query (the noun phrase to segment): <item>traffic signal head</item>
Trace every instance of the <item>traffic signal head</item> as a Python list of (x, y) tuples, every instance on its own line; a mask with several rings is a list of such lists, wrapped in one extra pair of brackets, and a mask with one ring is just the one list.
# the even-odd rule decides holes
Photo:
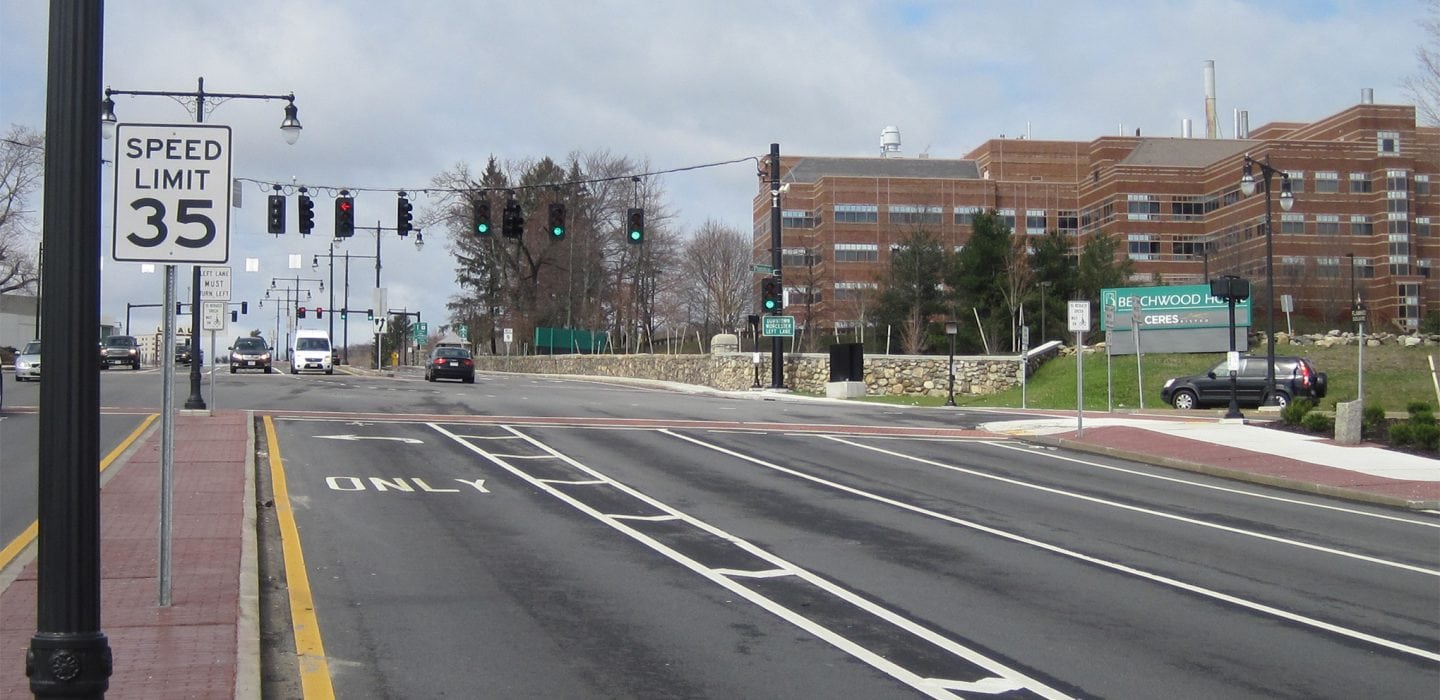
[(340, 238), (352, 237), (354, 233), (355, 218), (353, 197), (342, 191), (342, 196), (335, 198), (335, 237)]
[(314, 225), (314, 204), (312, 199), (306, 193), (303, 187), (298, 198), (299, 222), (299, 232), (303, 235), (308, 235), (313, 231)]
[(404, 191), (398, 193), (397, 205), (396, 228), (398, 233), (402, 236), (407, 235), (413, 228), (413, 207)]
[(303, 319), (306, 318), (306, 307), (297, 307), (297, 318)]
[(643, 208), (630, 208), (627, 210), (626, 225), (626, 240), (632, 244), (638, 244), (643, 243), (644, 237), (644, 212)]
[(483, 197), (472, 201), (472, 233), (479, 236), (488, 236), (492, 234), (491, 223), (491, 209), (489, 201)]
[(348, 320), (348, 309), (342, 309), (340, 312), (340, 316), (341, 320)]
[(774, 276), (765, 278), (762, 282), (762, 310), (768, 313), (778, 313), (781, 309), (783, 305), (783, 292), (780, 279)]
[(286, 199), (283, 195), (273, 194), (268, 197), (267, 231), (271, 234), (285, 234), (285, 219)]
[(525, 221), (523, 212), (519, 204), (512, 199), (506, 203), (502, 216), (502, 236), (509, 238), (522, 238)]
[(248, 315), (248, 301), (243, 301), (239, 303), (241, 307), (239, 312), (243, 315)]
[(367, 320), (373, 321), (374, 319), (374, 314), (373, 309), (367, 309)]
[(238, 322), (238, 312), (234, 310), (230, 311), (231, 322), (234, 323)]
[(548, 230), (550, 235), (553, 240), (559, 240), (564, 238), (566, 232), (565, 223), (565, 219), (566, 209), (564, 204), (556, 202), (549, 205)]
[(316, 319), (323, 319), (324, 313), (324, 307), (317, 307), (315, 315)]

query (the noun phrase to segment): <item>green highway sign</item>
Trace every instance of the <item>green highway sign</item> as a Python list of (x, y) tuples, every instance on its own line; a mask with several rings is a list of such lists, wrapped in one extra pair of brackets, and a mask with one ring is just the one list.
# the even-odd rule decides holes
[(762, 335), (776, 337), (793, 337), (795, 334), (795, 318), (792, 316), (773, 316), (767, 315), (762, 317)]
[(421, 342), (428, 336), (428, 323), (424, 322), (419, 322), (414, 324), (412, 333), (415, 342)]
[(468, 327), (463, 324), (459, 324), (456, 328), (458, 336), (463, 340), (468, 340)]

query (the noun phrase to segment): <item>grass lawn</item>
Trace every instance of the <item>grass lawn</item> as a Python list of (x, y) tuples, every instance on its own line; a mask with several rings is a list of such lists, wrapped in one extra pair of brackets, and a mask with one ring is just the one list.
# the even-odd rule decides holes
[[(1426, 354), (1433, 355), (1440, 368), (1440, 348), (1385, 346), (1364, 348), (1365, 405), (1380, 405), (1388, 412), (1404, 413), (1409, 403), (1419, 401), (1435, 406), (1437, 401)], [(1099, 352), (1085, 354), (1083, 362), (1085, 409), (1090, 410), (1133, 410), (1141, 407), (1135, 355), (1111, 357), (1108, 381), (1112, 392), (1107, 403), (1107, 357)], [(1333, 412), (1335, 402), (1355, 399), (1358, 386), (1357, 346), (1331, 347), (1276, 345), (1277, 356), (1298, 355), (1310, 359), (1317, 369), (1328, 374), (1327, 394), (1318, 408)], [(1049, 361), (1030, 377), (1025, 394), (1026, 408), (1076, 409), (1076, 363), (1073, 356)], [(1167, 378), (1203, 373), (1225, 359), (1223, 353), (1200, 353), (1196, 354), (1146, 354), (1143, 359), (1144, 409), (1170, 408), (1160, 402), (1159, 392)], [(1020, 387), (990, 396), (955, 396), (959, 406), (1001, 407), (1016, 408), (1022, 406)], [(944, 398), (923, 397), (875, 396), (863, 400), (909, 405), (937, 406), (945, 404)], [(1263, 353), (1263, 345), (1253, 349)]]

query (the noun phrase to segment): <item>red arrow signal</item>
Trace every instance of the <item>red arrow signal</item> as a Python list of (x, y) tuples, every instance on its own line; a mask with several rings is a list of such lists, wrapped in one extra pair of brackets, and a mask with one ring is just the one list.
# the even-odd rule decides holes
[(349, 202), (341, 201), (339, 206), (342, 211), (346, 211), (351, 210), (352, 206)]

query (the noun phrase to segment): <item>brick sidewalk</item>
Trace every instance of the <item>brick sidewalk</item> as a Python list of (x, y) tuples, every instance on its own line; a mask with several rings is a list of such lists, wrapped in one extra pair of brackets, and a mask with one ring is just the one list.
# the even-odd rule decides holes
[[(240, 669), (241, 661), (255, 656), (254, 614), (241, 612), (242, 604), (254, 607), (254, 580), (242, 586), (242, 571), (254, 579), (253, 487), (248, 480), (251, 439), (249, 413), (223, 410), (212, 417), (204, 414), (178, 416), (175, 431), (171, 576), (172, 606), (159, 607), (160, 433), (158, 421), (129, 458), (117, 463), (101, 494), (101, 629), (107, 636), (114, 662), (107, 698), (227, 698), (258, 694), (258, 667)], [(0, 646), (4, 659), (0, 676), (0, 697), (30, 697), (29, 680), (24, 674), (24, 656), (36, 628), (36, 565), (32, 560), (13, 583), (0, 593)]]

